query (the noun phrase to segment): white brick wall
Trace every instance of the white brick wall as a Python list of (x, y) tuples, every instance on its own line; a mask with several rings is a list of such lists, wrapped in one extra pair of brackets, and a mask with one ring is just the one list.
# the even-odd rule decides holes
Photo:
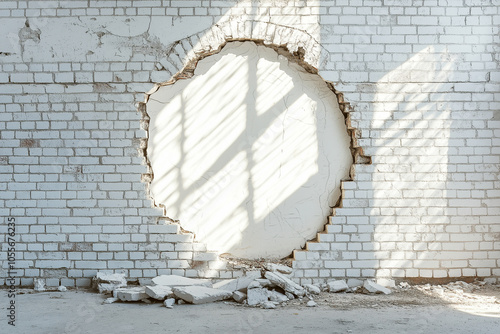
[[(337, 277), (447, 278), (500, 276), (500, 55), (500, 0), (443, 1), (439, 0), (279, 1), (156, 1), (0, 1), (0, 22), (5, 31), (0, 38), (0, 211), (3, 217), (0, 229), (2, 246), (0, 280), (6, 277), (6, 218), (16, 217), (18, 283), (31, 284), (33, 277), (51, 277), (67, 285), (86, 285), (97, 270), (124, 270), (132, 278), (146, 279), (164, 273), (213, 277), (237, 276), (192, 240), (192, 234), (179, 234), (178, 225), (155, 225), (163, 210), (152, 207), (140, 175), (148, 171), (139, 151), (146, 132), (141, 129), (141, 117), (134, 106), (156, 82), (165, 81), (181, 69), (183, 61), (224, 42), (228, 38), (264, 39), (268, 44), (282, 44), (297, 38), (298, 44), (288, 43), (290, 50), (300, 46), (306, 50), (305, 61), (319, 69), (319, 74), (334, 85), (348, 103), (351, 127), (356, 128), (357, 142), (372, 159), (372, 165), (355, 165), (353, 180), (343, 183), (343, 201), (322, 234), (304, 250), (295, 251), (296, 278), (303, 283)], [(214, 25), (220, 27), (224, 33), (203, 35)]]

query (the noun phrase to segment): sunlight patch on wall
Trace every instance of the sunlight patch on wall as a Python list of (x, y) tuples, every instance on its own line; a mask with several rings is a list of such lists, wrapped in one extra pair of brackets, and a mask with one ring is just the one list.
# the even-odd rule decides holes
[(148, 155), (154, 175), (150, 190), (156, 204), (164, 205), (167, 217), (178, 220), (184, 229), (194, 232), (197, 240), (206, 244), (209, 250), (244, 258), (283, 257), (300, 247), (322, 229), (340, 195), (340, 180), (348, 177), (352, 159), (344, 117), (340, 111), (335, 95), (318, 75), (311, 74), (269, 48), (249, 42), (231, 42), (219, 53), (198, 62), (193, 78), (177, 81), (174, 85), (164, 86), (150, 96), (146, 109), (151, 118), (149, 132)]

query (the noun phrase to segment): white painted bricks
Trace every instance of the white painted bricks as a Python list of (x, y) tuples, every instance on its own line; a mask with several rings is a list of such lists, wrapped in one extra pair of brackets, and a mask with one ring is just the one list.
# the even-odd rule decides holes
[[(188, 51), (214, 24), (220, 27), (210, 34), (214, 46), (228, 38), (259, 38), (271, 44), (286, 40), (286, 31), (295, 31), (288, 40), (290, 49), (305, 48), (307, 61), (317, 67), (324, 79), (330, 80), (349, 104), (350, 125), (358, 130), (358, 143), (372, 159), (372, 165), (355, 165), (353, 181), (344, 182), (342, 204), (316, 243), (308, 243), (307, 250), (295, 252), (294, 278), (304, 284), (344, 277), (448, 278), (500, 276), (498, 225), (500, 220), (499, 171), (499, 109), (500, 73), (498, 69), (499, 4), (498, 0), (456, 2), (418, 1), (418, 7), (410, 1), (365, 1), (361, 7), (347, 1), (311, 1), (303, 5), (220, 1), (174, 2), (142, 1), (88, 1), (0, 1), (0, 23), (7, 29), (0, 39), (0, 213), (17, 218), (19, 284), (31, 284), (34, 277), (56, 277), (67, 285), (87, 285), (97, 270), (125, 271), (129, 278), (147, 279), (162, 274), (221, 277), (228, 271), (194, 267), (189, 253), (199, 247), (188, 234), (178, 234), (179, 225), (156, 225), (164, 210), (152, 207), (140, 175), (149, 171), (137, 152), (145, 135), (134, 105), (155, 82), (170, 80), (184, 60), (194, 55)], [(121, 28), (128, 17), (133, 19), (131, 30)], [(161, 56), (172, 46), (175, 51), (166, 61)], [(26, 28), (26, 18), (30, 22), (21, 41), (18, 30)], [(7, 274), (2, 256), (1, 279)], [(100, 23), (110, 23), (108, 29), (98, 29)], [(173, 42), (183, 39), (182, 50)], [(274, 33), (284, 27), (285, 34)]]

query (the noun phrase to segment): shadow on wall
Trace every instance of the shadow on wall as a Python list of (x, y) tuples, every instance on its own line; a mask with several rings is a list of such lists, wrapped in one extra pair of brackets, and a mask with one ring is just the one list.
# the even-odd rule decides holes
[(450, 113), (449, 106), (440, 102), (452, 84), (447, 83), (447, 78), (453, 70), (451, 62), (442, 62), (447, 57), (445, 53), (428, 46), (377, 81), (377, 88), (374, 98), (371, 126), (373, 152), (373, 178), (371, 185), (373, 202), (370, 222), (374, 225), (374, 246), (376, 251), (373, 263), (379, 277), (432, 277), (432, 272), (426, 274), (425, 269), (438, 268), (436, 261), (428, 262), (426, 260), (436, 256), (435, 251), (441, 251), (441, 242), (446, 241), (445, 226), (449, 221), (446, 212), (446, 188)]
[(167, 217), (180, 221), (183, 228), (194, 232), (198, 240), (207, 244), (209, 250), (244, 258), (283, 257), (302, 246), (322, 229), (340, 195), (340, 180), (348, 177), (352, 159), (344, 117), (340, 111), (335, 95), (320, 77), (309, 73), (269, 48), (249, 42), (233, 42), (226, 45), (222, 51), (199, 62), (192, 79), (179, 81), (172, 85), (162, 87), (150, 97), (147, 107), (151, 119), (148, 152), (154, 174), (150, 189), (156, 204), (165, 205)]
[[(387, 276), (424, 279), (450, 279), (462, 277), (488, 276), (492, 274), (490, 269), (480, 267), (495, 267), (495, 259), (487, 260), (493, 249), (492, 237), (487, 226), (480, 226), (481, 215), (487, 215), (488, 201), (480, 199), (486, 197), (481, 172), (487, 165), (482, 164), (482, 156), (490, 147), (475, 147), (476, 127), (483, 128), (489, 112), (477, 111), (470, 115), (464, 102), (473, 92), (461, 90), (468, 89), (473, 85), (458, 83), (464, 79), (455, 71), (463, 56), (449, 51), (447, 47), (430, 45), (424, 48), (378, 81), (371, 127), (381, 136), (376, 141), (376, 151), (373, 155), (375, 174), (372, 184), (375, 211), (371, 221), (376, 225), (374, 235), (377, 261), (382, 269), (377, 272), (377, 276)], [(480, 241), (484, 250), (482, 257), (478, 255)], [(475, 89), (485, 89), (480, 83)], [(473, 162), (480, 162), (474, 168)]]

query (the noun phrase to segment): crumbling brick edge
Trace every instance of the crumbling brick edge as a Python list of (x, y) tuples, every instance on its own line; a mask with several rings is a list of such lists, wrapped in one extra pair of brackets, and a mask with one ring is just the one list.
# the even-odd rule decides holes
[[(162, 220), (181, 225), (179, 221), (166, 216), (166, 209), (163, 204), (156, 203), (150, 191), (150, 185), (154, 178), (154, 172), (147, 154), (150, 116), (148, 115), (146, 106), (151, 96), (161, 87), (175, 84), (179, 80), (183, 80), (192, 78), (197, 65), (200, 60), (218, 53), (230, 42), (250, 42), (271, 48), (291, 62), (296, 63), (310, 73), (321, 76), (317, 67), (310, 64), (306, 59), (307, 50), (301, 46), (297, 46), (296, 50), (290, 50), (287, 43), (277, 45), (269, 42), (269, 38), (241, 38), (227, 37), (216, 48), (212, 47), (203, 49), (193, 55), (184, 57), (183, 67), (168, 80), (154, 84), (154, 87), (145, 93), (144, 102), (137, 102), (137, 109), (141, 116), (141, 127), (147, 132), (147, 137), (141, 140), (140, 151), (144, 159), (148, 172), (142, 175), (141, 179), (146, 185), (146, 192), (153, 205), (162, 209), (164, 213), (163, 217), (157, 217), (158, 224)], [(353, 161), (348, 178), (341, 181), (341, 189), (343, 181), (353, 181), (355, 176), (355, 164), (371, 164), (371, 157), (365, 155), (361, 146), (357, 144), (361, 133), (352, 126), (350, 114), (353, 108), (344, 98), (343, 94), (336, 90), (333, 83), (322, 78), (328, 87), (335, 95), (341, 111), (344, 117), (346, 129), (350, 140), (350, 149)], [(229, 269), (240, 271), (239, 264), (244, 263), (250, 267), (259, 268), (266, 262), (278, 262), (293, 265), (295, 250), (289, 256), (282, 259), (264, 259), (252, 261), (245, 259), (232, 258), (220, 256), (219, 258), (229, 264)], [(165, 58), (171, 60), (175, 56), (181, 59), (178, 47), (186, 44), (195, 47), (191, 41), (194, 37), (190, 36), (186, 40), (174, 42), (168, 49)], [(333, 216), (336, 208), (342, 207), (343, 192), (332, 210)], [(307, 243), (317, 241), (317, 236), (312, 240), (307, 241), (302, 249), (307, 249)], [(323, 231), (325, 230), (330, 221), (328, 216)], [(183, 230), (181, 226), (181, 233), (193, 233)], [(192, 266), (196, 267), (196, 261), (192, 261)], [(159, 66), (164, 70), (165, 66)]]

